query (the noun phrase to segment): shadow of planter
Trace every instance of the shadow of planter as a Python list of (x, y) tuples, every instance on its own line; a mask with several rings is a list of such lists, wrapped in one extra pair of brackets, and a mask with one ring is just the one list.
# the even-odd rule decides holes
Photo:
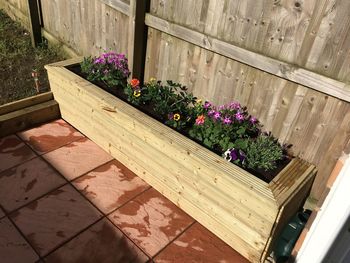
[(269, 184), (257, 178), (248, 172), (229, 162), (182, 135), (171, 129), (70, 71), (64, 67), (81, 62), (81, 58), (60, 62), (46, 66), (52, 91), (55, 99), (58, 103), (63, 118), (86, 135), (139, 176), (229, 245), (252, 262), (263, 262), (269, 252), (280, 230), (292, 215), (296, 212), (308, 195), (316, 172), (315, 167), (298, 158), (294, 158)]

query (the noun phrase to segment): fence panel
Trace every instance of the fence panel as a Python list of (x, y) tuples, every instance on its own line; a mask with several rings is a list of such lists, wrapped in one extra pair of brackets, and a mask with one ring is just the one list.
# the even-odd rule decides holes
[[(95, 55), (99, 54), (105, 50), (118, 50), (119, 52), (128, 53), (128, 34), (129, 16), (117, 10), (111, 5), (115, 5), (116, 1), (84, 0), (70, 1), (72, 0), (46, 0), (41, 1), (45, 30), (80, 54), (85, 55)], [(103, 2), (110, 2), (109, 5)], [(124, 9), (128, 7), (126, 3)]]
[(200, 0), (196, 1), (178, 0), (151, 0), (151, 14), (172, 22), (246, 49), (309, 69), (342, 81), (350, 81), (350, 18), (349, 14), (350, 6), (350, 0), (320, 0), (298, 1), (292, 0), (272, 1), (240, 0), (233, 1), (227, 0)]

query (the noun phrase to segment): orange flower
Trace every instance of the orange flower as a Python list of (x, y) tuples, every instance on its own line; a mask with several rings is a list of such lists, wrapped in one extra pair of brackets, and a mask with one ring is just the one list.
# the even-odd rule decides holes
[(202, 114), (203, 115), (199, 115), (196, 120), (196, 122), (195, 120), (196, 125), (200, 125), (204, 124), (205, 120), (205, 116)]
[(138, 87), (140, 83), (140, 81), (138, 79), (134, 78), (130, 81), (131, 86), (134, 88)]

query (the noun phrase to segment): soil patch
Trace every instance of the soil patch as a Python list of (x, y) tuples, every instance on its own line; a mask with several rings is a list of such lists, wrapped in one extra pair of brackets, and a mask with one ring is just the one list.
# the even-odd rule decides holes
[(44, 65), (64, 59), (59, 53), (58, 48), (49, 48), (45, 47), (33, 48), (31, 45), (30, 33), (18, 23), (12, 20), (0, 9), (0, 105), (37, 94), (34, 79), (32, 75), (33, 70), (37, 70), (39, 81), (40, 92), (45, 92), (49, 90), (49, 84)]

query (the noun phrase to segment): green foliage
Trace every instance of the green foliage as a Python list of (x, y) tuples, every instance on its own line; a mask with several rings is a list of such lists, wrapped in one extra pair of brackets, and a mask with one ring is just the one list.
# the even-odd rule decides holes
[(159, 81), (152, 80), (146, 84), (144, 89), (142, 89), (142, 101), (145, 103), (150, 103), (153, 107), (154, 111), (161, 116), (162, 119), (164, 119), (166, 124), (177, 129), (183, 129), (189, 125), (190, 125), (193, 120), (191, 117), (191, 110), (196, 100), (192, 93), (187, 93), (187, 88), (178, 83), (173, 82), (169, 80), (164, 85)]
[(140, 81), (137, 79), (135, 78), (131, 80), (124, 89), (124, 92), (127, 96), (127, 100), (133, 104), (135, 105), (146, 104), (145, 98), (144, 94), (146, 89), (145, 87), (140, 87)]
[(277, 141), (275, 138), (268, 134), (261, 134), (254, 140), (250, 140), (248, 146), (246, 150), (246, 167), (253, 169), (264, 169), (265, 171), (270, 170), (276, 168), (276, 161), (283, 159), (283, 149), (281, 145)]

